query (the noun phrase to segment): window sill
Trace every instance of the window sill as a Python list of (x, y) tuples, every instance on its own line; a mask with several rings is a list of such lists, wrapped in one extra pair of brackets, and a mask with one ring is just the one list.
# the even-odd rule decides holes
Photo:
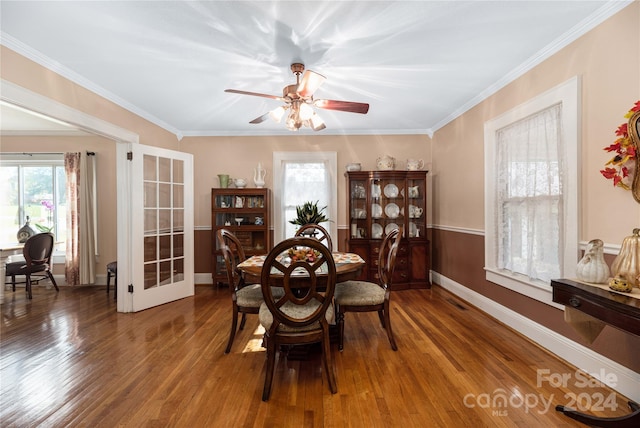
[(55, 264), (65, 264), (66, 258), (66, 256), (65, 251), (54, 251), (53, 255), (52, 256), (52, 263)]
[(551, 285), (540, 281), (534, 281), (522, 275), (513, 274), (505, 271), (485, 267), (486, 280), (545, 304), (546, 304), (562, 310), (565, 307), (557, 304), (552, 301), (552, 289)]

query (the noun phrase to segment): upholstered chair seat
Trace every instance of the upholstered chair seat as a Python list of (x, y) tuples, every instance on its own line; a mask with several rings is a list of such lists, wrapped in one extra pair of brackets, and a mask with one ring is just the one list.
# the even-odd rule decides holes
[(399, 229), (394, 229), (387, 234), (382, 242), (378, 254), (378, 273), (377, 282), (351, 280), (337, 284), (334, 296), (337, 315), (338, 335), (338, 347), (342, 352), (344, 345), (345, 312), (377, 312), (382, 326), (386, 331), (391, 347), (396, 352), (397, 346), (392, 331), (390, 313), (390, 306), (391, 288), (396, 258), (403, 232)]
[[(246, 286), (243, 288), (236, 291), (237, 305), (243, 307), (247, 307), (260, 308), (264, 301), (261, 286), (260, 284), (252, 284)], [(276, 288), (274, 288), (273, 292), (276, 297), (280, 297), (284, 294), (283, 290)]]
[[(225, 268), (231, 296), (232, 306), (232, 320), (230, 333), (228, 342), (224, 352), (227, 354), (231, 351), (237, 328), (237, 324), (238, 315), (242, 313), (239, 329), (244, 329), (247, 314), (258, 314), (260, 306), (264, 301), (262, 289), (260, 284), (247, 284), (237, 268), (238, 264), (246, 259), (244, 250), (239, 239), (230, 231), (226, 229), (219, 229), (216, 233), (218, 245), (225, 261)], [(273, 294), (277, 296), (282, 296), (284, 291), (274, 289)]]
[[(289, 302), (285, 303), (281, 308), (282, 312), (294, 318), (301, 319), (305, 318), (312, 314), (318, 308), (319, 303), (315, 301), (312, 301), (305, 305), (296, 305)], [(266, 329), (270, 329), (273, 323), (273, 316), (264, 302), (260, 307), (259, 318), (261, 325)], [(294, 327), (281, 323), (279, 327), (279, 331), (284, 332), (294, 332), (298, 331), (302, 332), (320, 329), (320, 322), (316, 322), (306, 326), (298, 327)], [(333, 324), (335, 320), (335, 313), (333, 305), (331, 303), (325, 314), (325, 318), (329, 324)]]
[(341, 283), (340, 286), (336, 288), (335, 295), (335, 299), (345, 306), (366, 306), (383, 304), (385, 300), (385, 289), (374, 283), (362, 281), (353, 280)]

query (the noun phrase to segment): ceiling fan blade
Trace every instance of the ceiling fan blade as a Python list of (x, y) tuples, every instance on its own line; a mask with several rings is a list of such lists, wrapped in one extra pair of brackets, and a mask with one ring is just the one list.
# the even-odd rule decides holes
[(270, 112), (268, 112), (263, 115), (249, 122), (249, 123), (254, 124), (258, 124), (263, 122), (269, 118), (270, 114)]
[(315, 106), (320, 108), (332, 110), (336, 110), (355, 113), (366, 114), (369, 109), (369, 104), (365, 103), (354, 102), (333, 100), (317, 100), (313, 102)]
[(324, 76), (310, 70), (306, 70), (300, 83), (298, 86), (297, 91), (298, 96), (303, 98), (307, 98), (313, 95), (313, 94), (321, 85), (326, 79)]
[(272, 95), (259, 93), (246, 91), (231, 89), (225, 89), (225, 92), (246, 95), (255, 96), (273, 99), (281, 101), (285, 101), (283, 97)]

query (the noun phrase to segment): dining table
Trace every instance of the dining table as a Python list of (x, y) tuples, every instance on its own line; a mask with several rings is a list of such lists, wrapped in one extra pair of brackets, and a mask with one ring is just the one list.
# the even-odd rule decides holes
[[(357, 279), (361, 274), (363, 268), (365, 267), (366, 263), (358, 254), (345, 252), (333, 252), (332, 254), (336, 267), (336, 282), (343, 282), (349, 280)], [(254, 255), (237, 265), (237, 269), (241, 271), (246, 282), (260, 283), (261, 278), (262, 268), (267, 255)], [(270, 277), (276, 287), (282, 275), (275, 272)]]

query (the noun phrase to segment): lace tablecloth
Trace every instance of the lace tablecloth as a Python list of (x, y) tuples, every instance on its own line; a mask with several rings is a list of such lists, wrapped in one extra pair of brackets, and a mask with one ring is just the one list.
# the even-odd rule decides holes
[[(364, 264), (365, 262), (359, 255), (352, 253), (336, 252), (332, 254), (334, 261), (336, 265), (343, 264)], [(267, 255), (258, 255), (257, 256), (253, 256), (238, 265), (238, 268), (249, 267), (259, 267), (263, 265)]]

